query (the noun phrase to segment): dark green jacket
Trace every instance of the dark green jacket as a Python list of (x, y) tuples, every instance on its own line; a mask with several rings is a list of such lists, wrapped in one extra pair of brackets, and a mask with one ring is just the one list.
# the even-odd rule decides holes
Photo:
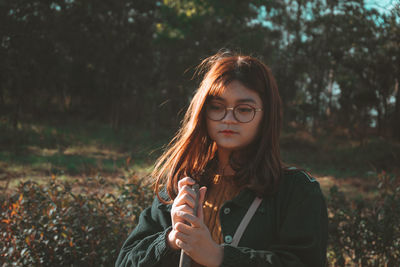
[[(244, 189), (238, 196), (224, 204), (219, 213), (222, 231), (225, 242), (224, 247), (224, 256), (221, 266), (235, 266), (239, 267), (248, 266), (326, 266), (327, 228), (327, 211), (324, 199), (318, 182), (303, 172), (297, 171), (286, 175), (281, 183), (277, 194), (264, 199), (246, 229), (239, 243), (238, 247), (234, 247), (229, 244), (239, 224), (253, 200), (255, 196), (249, 189)], [(166, 242), (166, 234), (171, 228), (171, 222), (170, 213), (171, 205), (163, 205), (156, 197), (152, 206), (144, 210), (140, 216), (139, 223), (125, 242), (121, 250), (115, 266), (139, 266), (148, 267), (153, 266), (166, 267), (170, 266), (177, 267), (179, 260), (179, 252), (171, 250)]]

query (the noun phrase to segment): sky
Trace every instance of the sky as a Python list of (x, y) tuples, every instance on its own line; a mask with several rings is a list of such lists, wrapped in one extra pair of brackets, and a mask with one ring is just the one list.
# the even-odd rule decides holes
[(365, 0), (366, 7), (369, 8), (374, 8), (383, 13), (389, 13), (391, 8), (393, 8), (395, 4), (400, 2), (400, 0)]

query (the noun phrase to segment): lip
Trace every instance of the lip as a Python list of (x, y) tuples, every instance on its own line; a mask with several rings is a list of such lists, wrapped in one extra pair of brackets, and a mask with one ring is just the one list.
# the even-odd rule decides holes
[(219, 131), (220, 133), (225, 134), (237, 134), (237, 132), (230, 130), (222, 130), (224, 131)]

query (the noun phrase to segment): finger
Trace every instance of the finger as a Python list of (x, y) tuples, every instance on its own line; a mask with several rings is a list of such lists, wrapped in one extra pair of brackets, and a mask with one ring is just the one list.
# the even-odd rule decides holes
[(207, 193), (207, 188), (203, 186), (203, 187), (200, 188), (199, 193), (199, 201), (198, 206), (197, 217), (199, 217), (203, 222), (204, 217), (203, 208), (203, 204), (205, 199), (206, 191)]
[(179, 239), (176, 240), (176, 245), (181, 249), (187, 254), (190, 256), (192, 251), (192, 247), (187, 243), (186, 243), (183, 241)]
[(178, 190), (179, 190), (185, 185), (192, 185), (196, 183), (197, 182), (193, 179), (189, 177), (185, 177), (181, 179), (178, 182)]
[(185, 242), (183, 243), (188, 243), (190, 239), (190, 236), (182, 232), (176, 231), (175, 235), (174, 235), (177, 241), (178, 240)]
[(181, 219), (182, 219), (187, 222), (191, 224), (193, 227), (197, 227), (197, 228), (201, 227), (201, 224), (199, 218), (189, 213), (179, 211), (175, 214)]
[(190, 252), (191, 251), (190, 240), (190, 236), (189, 236), (185, 234), (180, 232), (176, 232), (176, 238), (175, 243), (178, 247), (182, 249), (186, 252)]
[[(184, 233), (173, 230), (172, 230), (170, 234), (171, 234), (171, 238), (172, 242), (178, 247), (175, 249), (179, 249), (182, 248), (182, 245), (187, 243), (190, 238), (185, 234)], [(170, 246), (174, 248), (174, 246), (172, 245)], [(178, 245), (179, 244), (181, 245)]]
[(175, 222), (186, 222), (183, 218), (178, 215), (178, 213), (182, 212), (191, 214), (193, 213), (193, 209), (186, 205), (182, 205), (184, 206), (179, 206), (172, 210), (171, 211), (174, 223)]
[(183, 212), (187, 213), (192, 214), (193, 210), (190, 206), (186, 205), (179, 205), (181, 206), (177, 206), (173, 211), (175, 215), (178, 212)]
[(195, 201), (193, 197), (191, 195), (184, 193), (180, 194), (179, 194), (177, 198), (174, 201), (174, 202), (173, 206), (177, 207), (183, 205), (187, 205), (193, 209), (195, 205)]
[(193, 188), (191, 187), (193, 186), (188, 185), (184, 185), (178, 193), (178, 195), (182, 194), (186, 194), (190, 195), (194, 200), (196, 198), (196, 194)]
[(186, 224), (179, 222), (175, 225), (175, 229), (178, 233), (182, 233), (186, 235), (190, 235), (190, 234), (193, 229), (192, 227)]
[(176, 244), (176, 241), (177, 237), (176, 236), (178, 232), (174, 229), (172, 229), (169, 234), (168, 237), (169, 240), (175, 244)]

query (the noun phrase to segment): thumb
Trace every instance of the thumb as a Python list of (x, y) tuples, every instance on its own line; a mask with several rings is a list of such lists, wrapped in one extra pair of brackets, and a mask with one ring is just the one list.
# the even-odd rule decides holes
[(198, 206), (197, 217), (203, 220), (204, 215), (203, 214), (203, 202), (204, 202), (207, 189), (208, 188), (204, 186), (199, 189), (199, 201)]

